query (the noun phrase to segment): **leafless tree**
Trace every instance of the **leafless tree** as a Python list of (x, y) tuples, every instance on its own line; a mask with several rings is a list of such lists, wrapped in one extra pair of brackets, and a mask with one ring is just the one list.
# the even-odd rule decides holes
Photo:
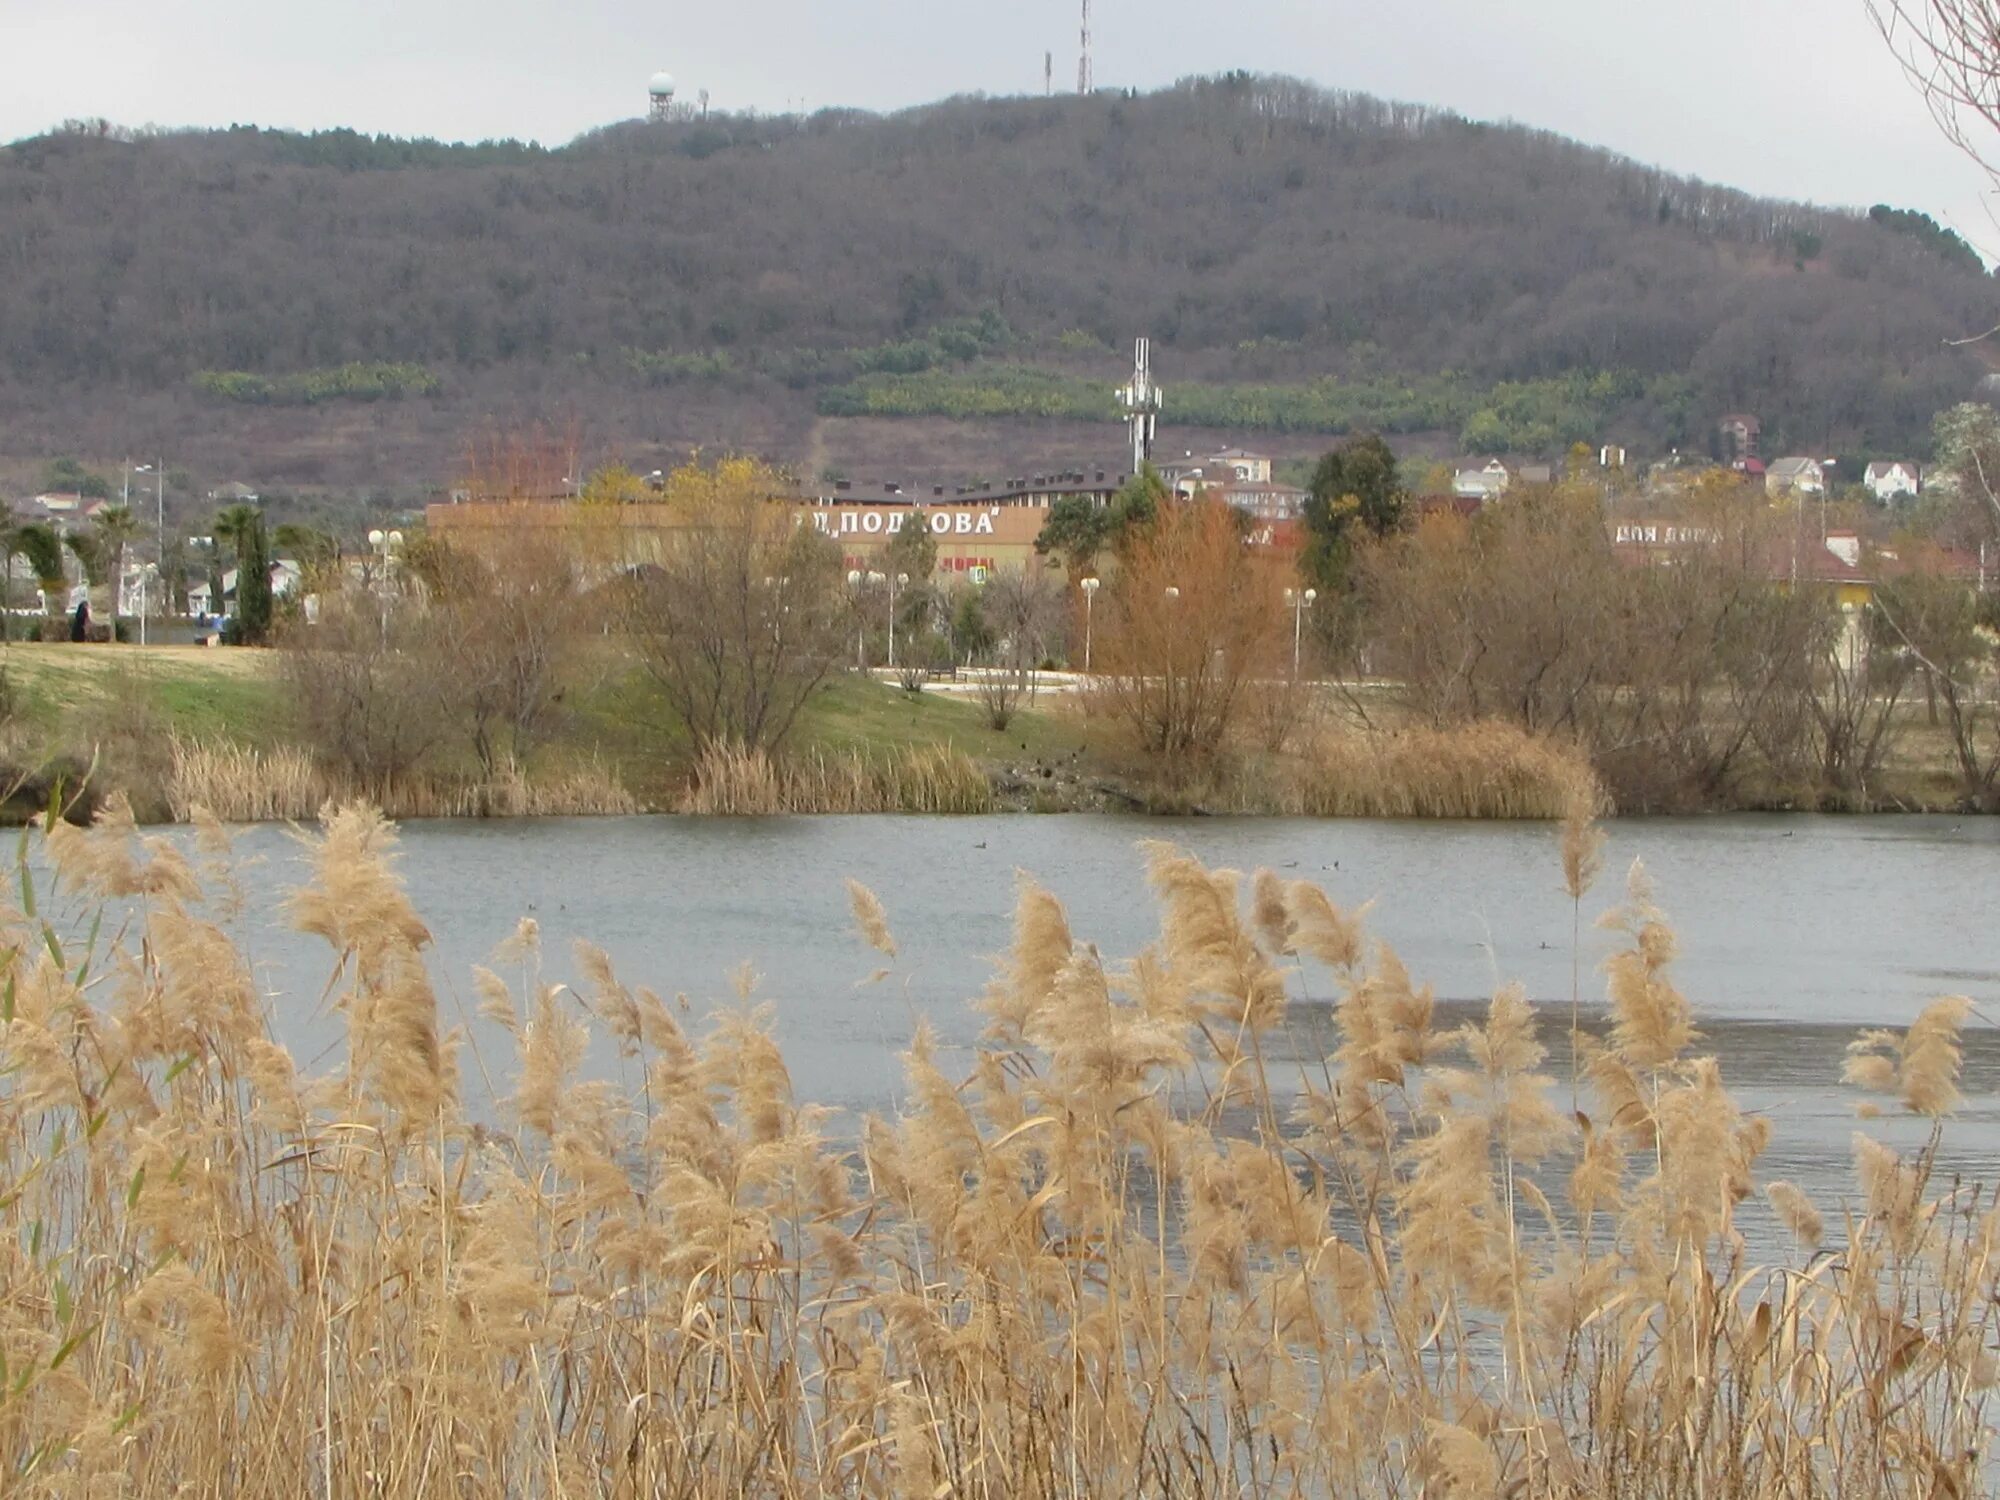
[(511, 533), (474, 553), (430, 542), (419, 555), (434, 614), (432, 640), (448, 661), (463, 710), (463, 725), (484, 773), (491, 780), (504, 757), (522, 764), (544, 736), (568, 683), (584, 624), (577, 556), (570, 549)]
[(679, 523), (631, 565), (618, 591), (623, 622), (650, 680), (700, 749), (715, 745), (770, 749), (787, 736), (809, 695), (843, 655), (845, 612), (837, 546), (800, 522), (796, 508), (772, 502), (773, 478), (756, 466), (727, 461), (705, 474), (676, 479), (669, 492)]
[(324, 763), (376, 791), (406, 777), (456, 732), (462, 702), (448, 654), (440, 647), (435, 620), (407, 601), (391, 605), (354, 590), (323, 597), (317, 623), (289, 625), (282, 640), (282, 671), (302, 736)]
[(979, 696), (991, 727), (1004, 730), (1019, 707), (1034, 695), (1038, 665), (1050, 655), (1063, 630), (1064, 596), (1058, 585), (1044, 574), (1025, 570), (998, 574), (981, 587), (977, 603), (992, 645), (986, 653), (988, 667), (978, 681)]

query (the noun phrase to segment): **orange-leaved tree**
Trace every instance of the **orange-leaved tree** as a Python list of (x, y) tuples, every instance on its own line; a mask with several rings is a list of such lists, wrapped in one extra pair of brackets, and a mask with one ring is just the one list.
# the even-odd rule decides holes
[(1226, 744), (1246, 703), (1248, 685), (1283, 671), (1285, 568), (1248, 546), (1241, 512), (1215, 499), (1202, 498), (1162, 505), (1154, 519), (1131, 536), (1101, 604), (1097, 656), (1102, 671), (1092, 690), (1093, 706), (1123, 722), (1145, 751), (1171, 761), (1207, 756)]

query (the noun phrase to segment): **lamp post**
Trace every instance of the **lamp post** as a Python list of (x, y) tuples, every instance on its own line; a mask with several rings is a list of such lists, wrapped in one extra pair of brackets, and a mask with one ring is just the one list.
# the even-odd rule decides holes
[[(895, 606), (897, 586), (907, 586), (909, 582), (908, 573), (897, 573), (888, 578), (888, 649), (887, 664), (892, 673), (895, 667)], [(871, 579), (879, 580), (883, 575), (870, 573)]]
[(1101, 580), (1095, 576), (1088, 576), (1081, 580), (1080, 585), (1086, 601), (1086, 633), (1084, 671), (1087, 676), (1091, 671), (1092, 631), (1092, 620), (1095, 596), (1101, 585)]
[(1822, 461), (1821, 502), (1820, 508), (1821, 538), (1823, 547), (1827, 539), (1827, 505), (1833, 481), (1832, 472), (1837, 463), (1837, 458), (1827, 458)]
[(865, 622), (861, 616), (858, 604), (859, 595), (865, 576), (860, 570), (850, 569), (845, 577), (850, 594), (856, 599), (857, 641), (857, 670), (865, 673)]
[(1317, 590), (1308, 587), (1302, 591), (1286, 588), (1285, 601), (1294, 608), (1295, 618), (1293, 676), (1298, 677), (1301, 661), (1302, 627), (1303, 613), (1312, 607), (1317, 597)]
[(159, 576), (159, 570), (156, 564), (149, 563), (141, 565), (138, 575), (138, 608), (140, 643), (143, 648), (147, 643), (147, 630), (150, 599), (150, 581)]

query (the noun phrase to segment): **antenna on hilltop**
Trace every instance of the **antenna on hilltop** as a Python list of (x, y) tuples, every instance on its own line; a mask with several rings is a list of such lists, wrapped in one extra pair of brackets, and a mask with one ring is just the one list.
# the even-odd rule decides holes
[(1045, 96), (1052, 96), (1053, 88), (1053, 51), (1045, 51), (1045, 66), (1044, 70)]
[(1090, 0), (1082, 0), (1079, 62), (1078, 67), (1078, 95), (1088, 95), (1092, 90), (1091, 42), (1090, 23)]

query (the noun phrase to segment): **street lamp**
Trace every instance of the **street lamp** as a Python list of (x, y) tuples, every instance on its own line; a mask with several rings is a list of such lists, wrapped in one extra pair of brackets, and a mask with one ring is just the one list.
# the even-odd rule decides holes
[[(899, 586), (908, 586), (910, 576), (906, 573), (897, 573), (889, 578), (888, 599), (889, 610), (888, 623), (888, 649), (887, 664), (892, 673), (895, 667), (895, 609), (896, 591)], [(870, 573), (871, 579), (880, 579), (882, 575)]]
[(1312, 607), (1317, 597), (1317, 590), (1308, 587), (1301, 592), (1287, 587), (1284, 594), (1286, 602), (1294, 608), (1295, 619), (1293, 675), (1297, 677), (1300, 669), (1303, 613)]
[(1095, 576), (1088, 576), (1079, 581), (1086, 600), (1086, 636), (1084, 670), (1087, 675), (1091, 672), (1092, 620), (1095, 596), (1101, 585), (1101, 580)]
[(159, 570), (156, 564), (148, 563), (140, 566), (138, 574), (138, 610), (140, 638), (140, 644), (143, 648), (147, 643), (147, 622), (150, 600), (150, 581), (159, 576)]

